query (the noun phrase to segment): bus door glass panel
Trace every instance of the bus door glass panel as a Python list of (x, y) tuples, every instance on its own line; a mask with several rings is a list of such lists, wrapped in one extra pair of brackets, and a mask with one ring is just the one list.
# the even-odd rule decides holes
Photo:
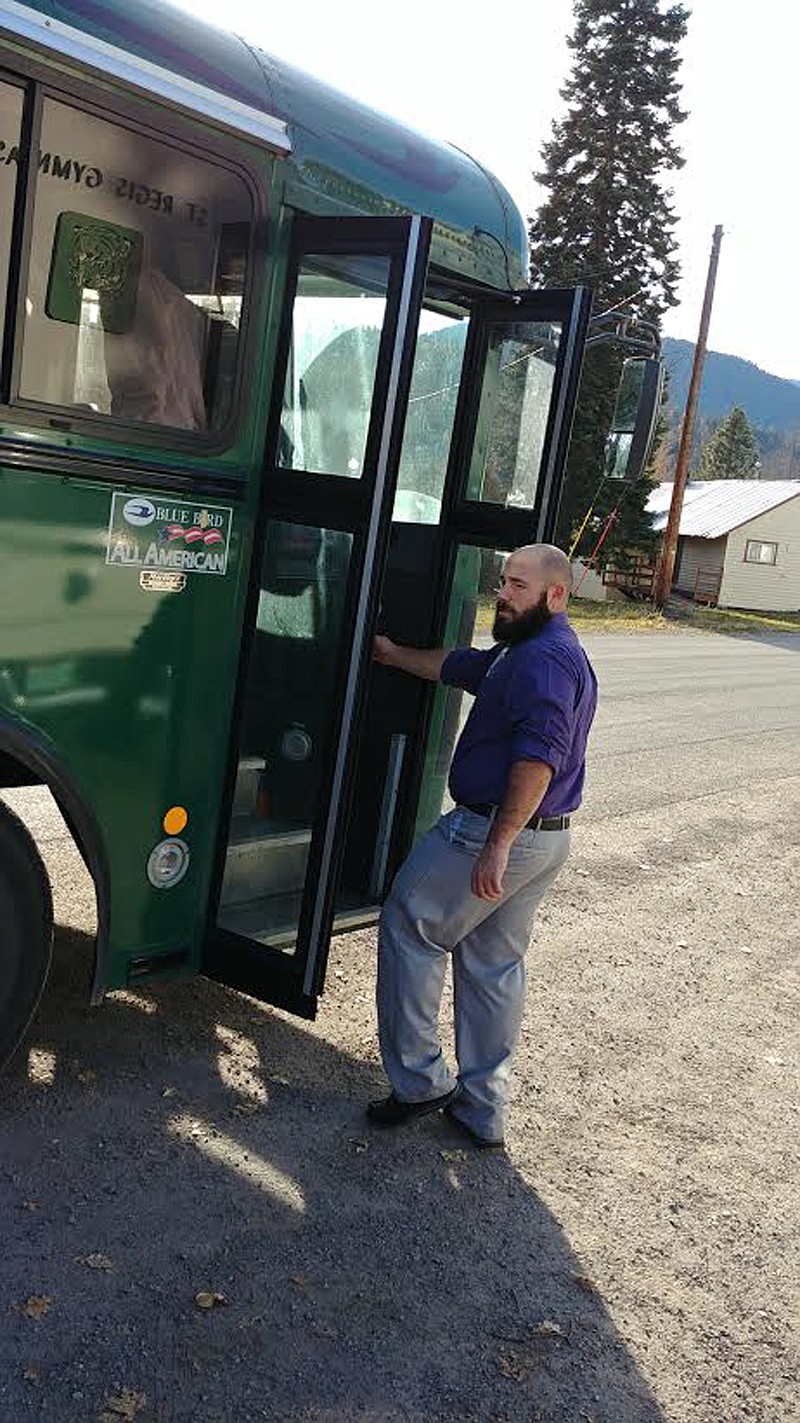
[[(445, 492), (438, 575), (431, 602), (432, 633), (426, 645), (491, 645), (497, 584), (507, 550), (549, 535), (572, 416), (590, 304), (589, 293), (580, 289), (534, 292), (500, 298), (478, 296), (473, 306)], [(447, 778), (454, 745), (472, 700), (440, 686), (433, 695), (426, 739), (416, 752), (418, 799), (401, 832), (410, 839), (430, 827), (448, 804)]]
[(43, 106), (19, 392), (22, 399), (124, 421), (206, 433), (222, 428), (231, 418), (252, 208), (250, 193), (242, 178), (224, 167), (62, 103), (46, 100)]
[[(416, 334), (419, 307), (409, 300), (404, 314), (399, 295), (420, 281), (421, 256), (412, 254), (406, 224), (386, 233), (386, 249), (378, 252), (374, 226), (366, 219), (350, 224), (347, 240), (361, 241), (367, 251), (346, 251), (340, 229), (335, 234), (341, 246), (326, 254), (309, 246), (300, 257), (292, 303), (273, 480), (284, 502), (282, 517), (267, 521), (252, 635), (242, 696), (237, 784), (227, 843), (217, 923), (223, 930), (281, 952), (281, 966), (312, 985), (321, 938), (321, 895), (331, 896), (323, 867), (333, 841), (332, 822), (338, 815), (354, 708), (362, 693), (363, 630), (357, 628), (372, 584), (379, 500), (389, 501), (380, 464), (390, 441), (374, 435), (397, 419), (388, 374)], [(352, 500), (339, 499), (340, 479), (364, 482), (366, 497), (354, 516)], [(392, 343), (385, 340), (387, 324), (395, 329)], [(331, 234), (336, 227), (321, 220), (320, 227)]]
[(393, 521), (417, 525), (439, 523), (468, 329), (467, 313), (449, 314), (425, 307), (421, 313), (393, 512)]
[[(442, 645), (449, 647), (490, 647), (494, 640), (492, 633), (497, 591), (506, 553), (461, 543), (457, 549)], [(439, 684), (436, 690), (425, 752), (421, 795), (417, 812), (415, 837), (425, 833), (453, 804), (447, 788), (449, 769), (456, 742), (472, 706), (473, 698), (459, 689)]]
[[(336, 679), (347, 630), (341, 625), (354, 535), (305, 522), (285, 520), (267, 524), (252, 646), (245, 687), (237, 787), (227, 849), (218, 920), (222, 928), (295, 956), (312, 838), (334, 750)], [(358, 480), (362, 477), (392, 260), (386, 255), (332, 253), (302, 257), (294, 302), (276, 461), (279, 469)]]
[(466, 494), (466, 498), (512, 508), (533, 508), (545, 453), (546, 435), (555, 384), (557, 358), (562, 335), (562, 323), (521, 320), (489, 324), (486, 363), (478, 417), (476, 444)]
[[(420, 315), (386, 565), (382, 584), (379, 629), (400, 643), (425, 646), (430, 640), (441, 546), (440, 519), (469, 324), (467, 311), (443, 311), (429, 300)], [(393, 845), (405, 819), (411, 784), (409, 774), (422, 752), (421, 726), (428, 689), (417, 679), (376, 664), (371, 669), (366, 711), (363, 719), (339, 900), (340, 911), (375, 901), (383, 895), (394, 860)]]
[(291, 953), (295, 951), (297, 926), (305, 887), (312, 829), (319, 812), (319, 799), (332, 753), (335, 720), (330, 713), (335, 697), (352, 542), (350, 533), (287, 521), (273, 521), (267, 526), (243, 714), (238, 775), (226, 856), (218, 922), (225, 929)]
[(390, 262), (387, 256), (326, 255), (304, 257), (298, 275), (278, 453), (278, 467), (358, 479), (362, 477), (377, 363), (385, 314)]
[(0, 83), (0, 212), (2, 216), (0, 223), (0, 313), (4, 308), (8, 282), (9, 262), (18, 171), (18, 148), (21, 126), (23, 99), (22, 90), (6, 83)]

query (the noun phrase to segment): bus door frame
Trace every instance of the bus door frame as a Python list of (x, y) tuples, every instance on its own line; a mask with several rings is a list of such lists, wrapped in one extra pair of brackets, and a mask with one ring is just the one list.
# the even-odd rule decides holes
[[(294, 224), (292, 252), (274, 384), (265, 482), (258, 526), (245, 628), (253, 629), (265, 528), (270, 517), (349, 531), (355, 536), (345, 619), (352, 618), (353, 631), (332, 713), (338, 723), (335, 750), (314, 828), (295, 956), (221, 929), (216, 923), (236, 769), (249, 644), (243, 650), (215, 875), (209, 906), (203, 973), (306, 1018), (314, 1018), (323, 983), (333, 923), (335, 894), (345, 840), (359, 730), (371, 665), (371, 638), (377, 619), (418, 329), (428, 278), (436, 288), (446, 274), (427, 271), (432, 225), (430, 218), (329, 218), (298, 216)], [(471, 312), (444, 491), (433, 614), (434, 642), (443, 635), (459, 544), (502, 550), (552, 538), (582, 363), (592, 295), (584, 288), (501, 293), (472, 285), (450, 274), (454, 298)], [(371, 421), (381, 423), (376, 466), (371, 483), (296, 471), (282, 472), (277, 465), (281, 411), (298, 274), (303, 255), (335, 252), (356, 256), (365, 251), (402, 258), (402, 276), (391, 286), (375, 383)], [(562, 323), (534, 507), (511, 508), (467, 498), (491, 327), (528, 321)], [(410, 757), (408, 809), (392, 834), (392, 867), (401, 861), (413, 840), (424, 757)], [(431, 687), (421, 719), (420, 744), (426, 745), (435, 692)]]
[[(425, 216), (389, 218), (295, 216), (291, 252), (274, 379), (261, 507), (256, 529), (239, 678), (233, 716), (226, 789), (221, 808), (218, 847), (208, 911), (202, 973), (307, 1018), (314, 1018), (324, 976), (333, 921), (335, 889), (343, 846), (359, 724), (371, 661), (371, 644), (387, 547), (420, 314), (425, 290), (433, 222)], [(353, 629), (348, 641), (343, 638), (337, 691), (330, 715), (336, 726), (333, 755), (319, 798), (299, 922), (297, 949), (292, 956), (219, 927), (217, 919), (234, 791), (249, 655), (252, 642), (266, 528), (270, 518), (339, 529), (354, 535), (344, 623)], [(386, 311), (374, 383), (366, 461), (374, 466), (360, 479), (282, 469), (278, 462), (284, 385), (291, 343), (293, 310), (303, 256), (389, 256), (391, 264)]]
[[(528, 543), (553, 541), (592, 304), (592, 292), (586, 287), (500, 292), (470, 286), (450, 276), (453, 301), (470, 311), (470, 322), (445, 483), (439, 535), (439, 560), (432, 614), (432, 646), (443, 645), (459, 547), (465, 544), (492, 551), (510, 550)], [(531, 508), (508, 507), (466, 497), (473, 465), (491, 329), (506, 324), (560, 322), (563, 334), (556, 359), (551, 400), (545, 429), (535, 501)], [(417, 751), (405, 757), (411, 779), (404, 799), (405, 807), (392, 831), (392, 845), (387, 884), (415, 841), (434, 702), (441, 689), (431, 685), (424, 700)], [(435, 287), (444, 274), (431, 270), (430, 281)]]

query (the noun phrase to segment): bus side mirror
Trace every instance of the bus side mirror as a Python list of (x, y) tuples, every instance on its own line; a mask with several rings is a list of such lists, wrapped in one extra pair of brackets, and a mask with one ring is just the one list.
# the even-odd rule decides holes
[(649, 459), (654, 432), (661, 403), (664, 380), (664, 367), (661, 359), (634, 357), (624, 361), (612, 425), (606, 444), (605, 477), (633, 482), (642, 475)]

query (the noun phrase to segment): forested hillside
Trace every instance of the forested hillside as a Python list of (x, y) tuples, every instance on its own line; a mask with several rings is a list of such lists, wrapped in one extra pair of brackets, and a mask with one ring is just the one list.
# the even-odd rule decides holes
[[(742, 358), (709, 351), (706, 358), (696, 426), (692, 464), (696, 465), (702, 448), (717, 423), (726, 417), (735, 405), (744, 410), (756, 436), (761, 462), (759, 474), (763, 478), (800, 478), (800, 383), (774, 376)], [(669, 377), (669, 399), (673, 444), (685, 403), (690, 378), (694, 347), (689, 341), (664, 338), (663, 353)]]

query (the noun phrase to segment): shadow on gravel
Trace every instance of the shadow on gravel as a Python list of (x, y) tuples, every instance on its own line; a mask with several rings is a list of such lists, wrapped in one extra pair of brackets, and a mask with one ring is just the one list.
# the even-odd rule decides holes
[(739, 633), (739, 637), (751, 642), (758, 642), (770, 647), (778, 647), (791, 652), (800, 653), (800, 630), (796, 632), (780, 632), (758, 633), (750, 631), (746, 633)]
[[(202, 980), (111, 997), (99, 1012), (83, 1007), (92, 946), (82, 935), (60, 931), (50, 985), (27, 1043), (13, 1063), (0, 1091), (0, 1213), (3, 1229), (0, 1419), (96, 1420), (113, 1397), (136, 1423), (484, 1423), (663, 1423), (663, 1414), (554, 1217), (506, 1157), (469, 1150), (438, 1117), (399, 1134), (369, 1134), (362, 1120), (363, 1103), (381, 1085), (374, 1065), (346, 1056), (322, 1036), (335, 1022), (309, 1030), (290, 1018)], [(28, 1318), (23, 1304), (33, 1296), (49, 1299), (40, 1318)], [(209, 1295), (213, 1308), (198, 1308), (198, 1292)]]

